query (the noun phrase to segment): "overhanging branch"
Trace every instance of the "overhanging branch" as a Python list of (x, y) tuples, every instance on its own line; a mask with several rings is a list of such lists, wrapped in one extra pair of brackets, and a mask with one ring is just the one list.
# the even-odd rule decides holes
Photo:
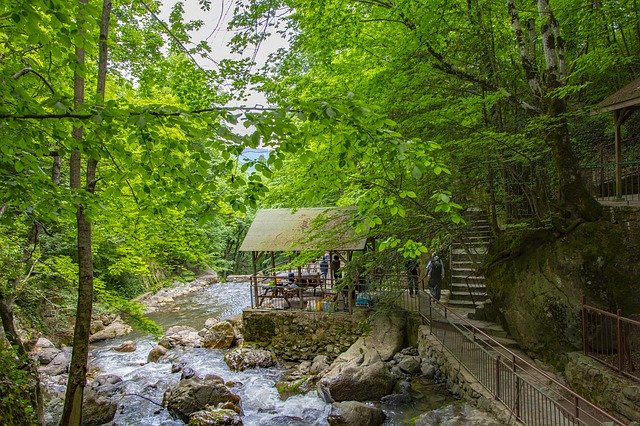
[[(282, 109), (271, 107), (254, 106), (252, 107), (242, 106), (217, 106), (219, 107), (206, 108), (189, 111), (161, 111), (157, 110), (129, 112), (129, 116), (140, 115), (150, 115), (156, 117), (168, 117), (184, 115), (184, 114), (191, 115), (205, 114), (211, 112), (232, 111), (247, 112), (274, 112)], [(97, 114), (87, 113), (79, 113), (67, 112), (69, 113), (33, 114), (22, 114), (0, 113), (0, 120), (22, 120), (67, 119), (74, 119), (85, 120), (90, 119)], [(289, 111), (296, 112), (294, 109)]]

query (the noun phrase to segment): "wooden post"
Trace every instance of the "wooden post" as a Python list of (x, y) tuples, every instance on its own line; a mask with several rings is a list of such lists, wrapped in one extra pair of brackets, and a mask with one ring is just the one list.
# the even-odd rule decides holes
[(256, 308), (258, 301), (258, 288), (257, 265), (257, 258), (258, 256), (256, 251), (252, 251), (252, 261), (253, 275), (252, 279), (253, 283), (253, 290), (251, 293), (251, 304), (252, 308)]

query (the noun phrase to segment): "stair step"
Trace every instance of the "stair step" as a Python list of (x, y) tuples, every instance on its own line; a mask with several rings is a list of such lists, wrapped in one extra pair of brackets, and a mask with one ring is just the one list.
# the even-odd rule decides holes
[(475, 291), (480, 290), (486, 291), (486, 285), (482, 283), (469, 283), (468, 285), (465, 283), (451, 283), (451, 290), (452, 292), (456, 291), (460, 292), (461, 291), (467, 291), (470, 289), (475, 292)]
[[(450, 299), (448, 302), (448, 306), (452, 307), (453, 308), (470, 308), (475, 309), (475, 304), (470, 300), (464, 300)], [(480, 300), (476, 300), (476, 304), (480, 302)]]

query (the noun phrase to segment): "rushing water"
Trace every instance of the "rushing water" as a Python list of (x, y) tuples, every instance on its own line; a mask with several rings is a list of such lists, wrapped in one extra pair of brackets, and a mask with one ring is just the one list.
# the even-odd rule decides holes
[[(147, 355), (156, 342), (150, 336), (130, 335), (125, 337), (104, 342), (93, 347), (91, 359), (91, 368), (98, 368), (100, 373), (109, 373), (119, 375), (124, 381), (125, 393), (113, 423), (117, 425), (183, 425), (181, 421), (173, 419), (167, 411), (160, 406), (164, 392), (178, 383), (181, 373), (171, 373), (171, 362), (182, 362), (194, 369), (201, 376), (212, 373), (235, 385), (230, 389), (241, 397), (244, 414), (242, 418), (245, 425), (326, 425), (331, 406), (320, 399), (315, 391), (281, 400), (274, 384), (281, 376), (282, 370), (278, 368), (264, 369), (251, 369), (241, 372), (232, 372), (223, 361), (224, 350), (202, 349), (171, 350), (167, 359), (157, 363), (146, 363)], [(176, 298), (175, 303), (160, 312), (149, 315), (158, 323), (166, 327), (174, 325), (187, 325), (201, 330), (206, 319), (213, 317), (223, 319), (240, 313), (250, 302), (249, 286), (245, 284), (216, 284), (198, 292)], [(410, 404), (398, 407), (382, 407), (388, 415), (387, 425), (409, 424), (409, 420), (423, 412), (430, 411), (451, 403), (452, 399), (442, 387), (426, 382), (421, 382), (414, 385), (416, 401)], [(137, 350), (130, 353), (115, 352), (111, 349), (126, 340), (136, 340)]]

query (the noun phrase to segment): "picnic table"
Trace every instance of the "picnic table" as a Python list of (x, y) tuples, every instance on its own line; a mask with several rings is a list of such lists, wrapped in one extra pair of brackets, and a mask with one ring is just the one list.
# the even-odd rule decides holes
[(287, 303), (288, 307), (291, 307), (290, 298), (295, 297), (299, 295), (299, 287), (292, 285), (285, 285), (280, 284), (276, 285), (259, 285), (262, 291), (260, 295), (259, 293), (257, 299), (257, 306), (262, 306), (265, 300), (282, 299)]

